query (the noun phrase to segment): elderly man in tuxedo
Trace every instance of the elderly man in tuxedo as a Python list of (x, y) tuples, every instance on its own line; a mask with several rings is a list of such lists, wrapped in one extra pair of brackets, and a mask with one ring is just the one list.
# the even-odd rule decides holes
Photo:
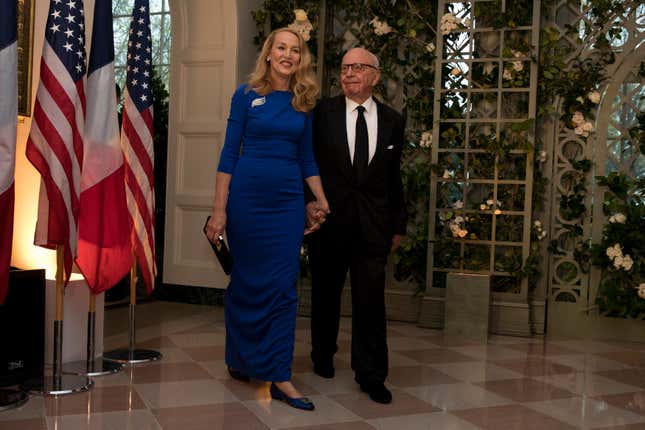
[(312, 359), (315, 373), (324, 378), (334, 378), (333, 356), (337, 350), (341, 294), (348, 270), (350, 275), (352, 299), (352, 333), (351, 364), (357, 384), (376, 402), (386, 404), (391, 402), (392, 396), (384, 383), (388, 373), (388, 357), (384, 293), (386, 260), (390, 252), (398, 247), (406, 226), (406, 217), (400, 172), (400, 162), (404, 138), (404, 120), (399, 113), (375, 99), (372, 92), (380, 77), (378, 58), (366, 49), (355, 48), (348, 51), (342, 59), (341, 72), (342, 95), (321, 100), (314, 111), (313, 126), (314, 152), (331, 212), (327, 217), (311, 202), (307, 204), (307, 220), (313, 232), (309, 238), (310, 267), (312, 276)]

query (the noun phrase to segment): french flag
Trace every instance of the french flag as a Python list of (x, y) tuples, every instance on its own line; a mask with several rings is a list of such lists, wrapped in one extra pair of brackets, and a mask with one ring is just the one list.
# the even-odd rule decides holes
[(7, 294), (12, 247), (14, 202), (14, 176), (15, 166), (17, 111), (17, 41), (16, 0), (0, 0), (0, 64), (0, 239), (0, 304), (4, 303)]
[(91, 51), (89, 61), (86, 92), (87, 96), (83, 169), (81, 174), (78, 253), (76, 263), (94, 294), (98, 294), (112, 287), (129, 272), (132, 262), (131, 232), (132, 227), (126, 201), (124, 156), (120, 145), (120, 131), (118, 126), (114, 66), (114, 42), (112, 26), (112, 0), (95, 0)]

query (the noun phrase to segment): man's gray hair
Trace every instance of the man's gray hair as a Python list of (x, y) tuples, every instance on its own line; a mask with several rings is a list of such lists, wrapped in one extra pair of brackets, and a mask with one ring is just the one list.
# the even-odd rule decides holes
[(378, 57), (374, 54), (371, 51), (367, 50), (370, 55), (372, 58), (374, 67), (379, 70), (380, 64)]

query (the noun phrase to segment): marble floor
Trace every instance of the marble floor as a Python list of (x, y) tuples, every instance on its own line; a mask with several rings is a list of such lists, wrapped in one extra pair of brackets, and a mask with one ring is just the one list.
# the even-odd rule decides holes
[[(388, 327), (391, 368), (387, 384), (395, 396), (391, 405), (382, 405), (371, 402), (353, 381), (349, 355), (351, 332), (349, 319), (343, 319), (336, 362), (337, 376), (332, 380), (322, 379), (313, 373), (309, 359), (309, 319), (298, 318), (293, 368), (295, 384), (317, 405), (314, 412), (299, 411), (270, 399), (267, 386), (261, 383), (247, 384), (231, 380), (225, 369), (223, 310), (216, 307), (160, 302), (152, 302), (138, 306), (138, 347), (157, 349), (165, 355), (161, 362), (130, 367), (121, 373), (95, 379), (95, 386), (87, 393), (51, 398), (33, 397), (22, 407), (0, 413), (0, 430), (155, 429), (175, 430), (228, 429), (390, 430), (561, 429), (645, 429), (645, 344), (491, 336), (487, 344), (445, 338), (441, 331), (422, 329), (410, 324), (391, 322)], [(127, 307), (106, 312), (105, 350), (126, 344)]]

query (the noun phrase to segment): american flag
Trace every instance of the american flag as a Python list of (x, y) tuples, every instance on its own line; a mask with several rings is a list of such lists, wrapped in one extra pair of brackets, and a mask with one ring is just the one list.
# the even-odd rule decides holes
[(34, 244), (48, 248), (63, 246), (65, 279), (68, 280), (77, 251), (80, 178), (83, 158), (83, 137), (85, 110), (85, 85), (86, 61), (83, 6), (82, 0), (51, 0), (45, 30), (45, 38), (40, 66), (40, 81), (37, 92), (31, 128), (27, 143), (26, 156), (41, 175), (38, 215)]
[(129, 32), (126, 75), (126, 87), (123, 112), (121, 142), (126, 162), (126, 191), (128, 207), (134, 228), (133, 235), (133, 245), (137, 262), (140, 268), (145, 283), (149, 291), (153, 290), (156, 271), (154, 236), (155, 213), (154, 196), (153, 112), (152, 75), (152, 49), (148, 0), (135, 0)]
[(92, 291), (96, 294), (111, 288), (129, 272), (132, 263), (131, 222), (126, 202), (124, 157), (121, 148), (117, 116), (114, 68), (114, 42), (112, 24), (112, 0), (96, 0), (94, 4), (94, 16), (92, 30), (92, 39), (87, 78), (87, 106), (85, 126), (85, 144), (80, 199), (78, 255), (76, 262)]
[(0, 304), (3, 304), (7, 293), (12, 246), (14, 199), (14, 181), (16, 137), (17, 99), (17, 65), (16, 0), (0, 0), (0, 51), (0, 104), (0, 235), (1, 239), (0, 244)]

